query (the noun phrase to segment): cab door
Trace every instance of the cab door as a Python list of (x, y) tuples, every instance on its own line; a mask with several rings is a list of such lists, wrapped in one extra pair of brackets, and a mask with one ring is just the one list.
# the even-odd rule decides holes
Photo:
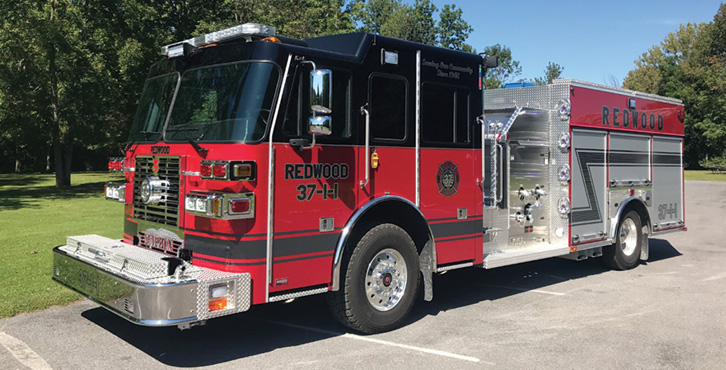
[[(318, 61), (318, 69), (332, 69), (332, 101), (331, 108), (332, 132), (326, 136), (317, 136), (313, 147), (312, 137), (308, 130), (308, 121), (311, 116), (309, 99), (310, 67), (304, 64), (299, 65), (291, 86), (292, 95), (281, 120), (281, 129), (275, 142), (274, 209), (271, 276), (269, 290), (271, 295), (279, 295), (288, 290), (322, 286), (330, 283), (333, 254), (343, 228), (356, 207), (359, 188), (356, 170), (357, 166), (356, 152), (353, 145), (355, 122), (352, 118), (351, 100), (352, 84), (350, 71), (328, 66)], [(295, 145), (295, 139), (309, 140), (306, 146)]]
[(468, 87), (448, 81), (424, 80), (421, 85), (421, 115), (420, 119), (421, 141), (420, 157), (421, 173), (420, 183), (421, 193), (421, 209), (428, 220), (436, 242), (437, 264), (442, 265), (467, 262), (478, 263), (477, 259), (481, 257), (482, 225), (481, 150), (474, 150), (475, 129), (481, 127), (475, 124), (475, 115), (471, 114), (472, 110), (472, 93)]
[[(391, 71), (386, 73), (376, 72), (369, 74), (367, 81), (367, 102), (361, 111), (361, 116), (363, 137), (359, 142), (359, 174), (361, 182), (361, 205), (371, 199), (389, 195), (399, 196), (414, 202), (416, 189), (415, 176), (415, 161), (412, 94), (409, 76), (401, 72)], [(369, 120), (369, 148), (365, 147), (365, 120)], [(406, 56), (402, 55), (400, 60), (408, 60)]]

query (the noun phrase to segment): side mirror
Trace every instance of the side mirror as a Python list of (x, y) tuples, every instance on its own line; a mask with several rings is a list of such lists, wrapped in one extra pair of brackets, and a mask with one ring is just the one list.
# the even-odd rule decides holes
[(498, 67), (498, 56), (494, 55), (487, 55), (484, 62), (487, 69), (491, 68), (495, 68)]
[(316, 117), (310, 117), (309, 120), (308, 133), (315, 135), (326, 136), (332, 134), (332, 120), (330, 116), (318, 116)]
[(332, 113), (332, 71), (328, 69), (316, 69), (310, 72), (310, 108), (314, 115), (321, 114), (327, 115)]

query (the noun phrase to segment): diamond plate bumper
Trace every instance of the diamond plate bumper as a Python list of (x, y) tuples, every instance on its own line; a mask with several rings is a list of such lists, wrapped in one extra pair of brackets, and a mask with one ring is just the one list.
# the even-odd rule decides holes
[[(69, 237), (66, 245), (55, 247), (53, 251), (54, 266), (53, 280), (81, 294), (131, 322), (146, 326), (163, 326), (184, 325), (248, 310), (251, 303), (251, 281), (249, 273), (230, 273), (194, 266), (186, 263), (173, 274), (168, 276), (165, 255), (96, 235), (87, 235), (78, 237)], [(228, 304), (226, 309), (209, 312), (209, 287), (225, 283), (228, 287)]]

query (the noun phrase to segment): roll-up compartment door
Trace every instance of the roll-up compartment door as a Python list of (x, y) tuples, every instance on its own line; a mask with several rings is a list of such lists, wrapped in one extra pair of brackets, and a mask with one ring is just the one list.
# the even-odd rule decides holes
[(607, 131), (573, 130), (572, 134), (571, 171), (571, 234), (573, 242), (592, 239), (606, 232), (605, 212), (606, 208), (606, 157)]
[(656, 231), (679, 227), (684, 221), (683, 196), (683, 183), (682, 138), (660, 137), (653, 137), (653, 200), (651, 212), (653, 216), (654, 231)]

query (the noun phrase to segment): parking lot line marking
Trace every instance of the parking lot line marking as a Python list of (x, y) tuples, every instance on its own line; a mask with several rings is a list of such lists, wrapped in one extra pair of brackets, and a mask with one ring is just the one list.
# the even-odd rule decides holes
[(474, 357), (461, 355), (444, 351), (420, 347), (392, 342), (368, 337), (349, 333), (342, 333), (311, 327), (294, 324), (285, 322), (275, 321), (264, 319), (255, 319), (263, 322), (305, 330), (333, 336), (339, 336), (345, 338), (369, 342), (384, 345), (406, 349), (419, 352), (437, 355), (471, 362), (488, 364), (489, 365), (495, 365), (494, 363), (483, 361)]
[(722, 273), (704, 279), (701, 281), (711, 281), (720, 279), (725, 278), (726, 278), (726, 273)]
[(51, 370), (50, 365), (28, 346), (22, 341), (3, 332), (0, 332), (0, 344), (10, 352), (13, 357), (21, 363), (31, 369), (36, 370)]
[(537, 293), (544, 294), (559, 296), (564, 296), (567, 294), (563, 293), (550, 291), (546, 290), (536, 289), (529, 289), (521, 288), (506, 286), (490, 284), (473, 283), (476, 285), (490, 287), (505, 289), (515, 290), (516, 291), (529, 292), (533, 292)]

